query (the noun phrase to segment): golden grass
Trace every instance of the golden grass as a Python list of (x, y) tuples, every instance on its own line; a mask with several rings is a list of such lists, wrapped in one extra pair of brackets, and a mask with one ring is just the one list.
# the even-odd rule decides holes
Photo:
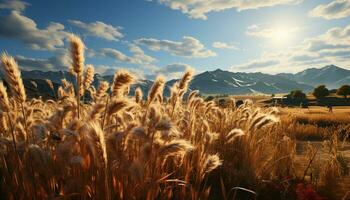
[[(254, 197), (269, 198), (273, 195), (295, 195), (294, 184), (298, 181), (305, 181), (305, 176), (309, 173), (308, 166), (303, 174), (297, 174), (295, 169), (296, 141), (282, 124), (277, 109), (261, 109), (248, 100), (237, 108), (232, 99), (225, 108), (219, 108), (214, 101), (206, 102), (198, 96), (198, 91), (192, 91), (185, 100), (184, 95), (194, 72), (188, 71), (171, 89), (171, 95), (167, 100), (163, 95), (165, 80), (163, 76), (158, 76), (145, 101), (141, 89), (136, 90), (135, 97), (128, 96), (128, 89), (135, 79), (128, 71), (116, 71), (110, 95), (108, 91), (110, 85), (106, 82), (101, 82), (97, 90), (91, 84), (93, 77), (93, 67), (87, 67), (84, 78), (83, 73), (84, 69), (83, 44), (79, 38), (71, 36), (72, 72), (77, 76), (77, 87), (64, 79), (58, 90), (57, 101), (36, 99), (25, 101), (25, 90), (20, 88), (22, 81), (16, 65), (8, 65), (15, 63), (13, 58), (2, 57), (2, 68), (14, 68), (16, 73), (5, 74), (11, 89), (11, 94), (9, 99), (6, 90), (0, 83), (0, 149), (1, 195), (7, 199), (225, 199)], [(324, 175), (337, 177), (338, 161), (333, 159), (323, 165), (329, 172)], [(85, 92), (89, 92), (92, 98), (92, 103), (82, 104), (81, 95)], [(270, 183), (279, 185), (294, 180), (282, 191), (269, 186)], [(330, 145), (332, 159), (336, 154), (336, 145)], [(335, 143), (337, 139), (333, 137), (331, 141)], [(307, 157), (312, 161), (313, 154)]]
[(349, 128), (350, 120), (350, 113), (349, 108), (343, 107), (334, 108), (334, 113), (329, 113), (326, 107), (311, 107), (310, 109), (290, 108), (285, 108), (281, 110), (281, 119), (282, 123), (285, 127), (285, 130), (290, 134), (294, 136), (299, 140), (316, 140), (321, 141), (325, 139), (329, 139), (333, 134), (337, 135), (342, 139), (349, 136), (350, 132)]

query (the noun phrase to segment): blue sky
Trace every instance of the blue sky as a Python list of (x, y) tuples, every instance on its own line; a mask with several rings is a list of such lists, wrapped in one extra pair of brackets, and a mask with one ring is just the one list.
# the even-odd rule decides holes
[(111, 74), (118, 68), (126, 68), (137, 73), (140, 77), (151, 78), (161, 73), (170, 78), (174, 78), (187, 68), (194, 68), (197, 73), (218, 68), (234, 71), (277, 73), (282, 72), (295, 72), (311, 67), (321, 67), (331, 63), (350, 70), (350, 2), (346, 0), (331, 1), (327, 0), (151, 0), (126, 0), (84, 1), (74, 0), (46, 1), (42, 0), (28, 1), (0, 1), (0, 50), (15, 56), (22, 69), (59, 70), (66, 70), (70, 64), (67, 40), (70, 33), (79, 34), (86, 46), (86, 63), (94, 65), (97, 72)]

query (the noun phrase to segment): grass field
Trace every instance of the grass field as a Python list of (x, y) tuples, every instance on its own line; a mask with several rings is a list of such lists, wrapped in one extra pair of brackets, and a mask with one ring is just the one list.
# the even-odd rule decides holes
[(287, 124), (293, 124), (293, 126), (290, 126), (289, 131), (294, 134), (297, 139), (302, 140), (321, 140), (329, 138), (334, 132), (340, 137), (344, 136), (344, 138), (348, 134), (348, 126), (350, 123), (350, 107), (333, 107), (333, 113), (330, 113), (326, 107), (312, 106), (308, 108), (281, 108), (281, 115), (282, 123)]
[[(91, 87), (94, 71), (92, 66), (84, 66), (84, 45), (78, 37), (71, 35), (72, 73), (76, 76), (77, 86), (65, 80), (59, 88), (56, 100), (27, 99), (18, 66), (14, 59), (6, 54), (1, 55), (1, 66), (5, 74), (5, 80), (10, 87), (6, 88), (0, 83), (0, 147), (1, 197), (8, 199), (259, 199), (336, 199), (343, 198), (348, 190), (349, 182), (348, 145), (346, 141), (349, 121), (349, 112), (347, 108), (334, 108), (334, 114), (328, 114), (325, 108), (313, 107), (309, 109), (289, 108), (266, 108), (254, 103), (262, 97), (255, 97), (238, 106), (231, 97), (225, 107), (220, 107), (213, 101), (206, 102), (194, 91), (184, 98), (193, 75), (193, 71), (186, 71), (181, 79), (172, 86), (170, 98), (162, 96), (165, 83), (163, 76), (158, 76), (148, 94), (143, 94), (139, 88), (134, 94), (129, 94), (129, 87), (136, 80), (129, 71), (120, 70), (116, 72), (111, 86), (106, 82), (101, 82), (98, 88)], [(87, 104), (82, 103), (83, 93), (90, 93), (93, 102)]]

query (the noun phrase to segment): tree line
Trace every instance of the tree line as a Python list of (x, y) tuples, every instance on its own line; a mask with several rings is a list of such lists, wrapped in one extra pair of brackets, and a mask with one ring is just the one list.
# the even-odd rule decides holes
[[(325, 85), (320, 85), (316, 87), (312, 93), (313, 96), (317, 99), (321, 99), (326, 97), (329, 96), (330, 92), (329, 89), (327, 89)], [(336, 90), (336, 94), (345, 98), (347, 98), (348, 95), (350, 95), (350, 85), (343, 85)], [(288, 96), (294, 99), (305, 99), (307, 95), (300, 90), (292, 90)]]

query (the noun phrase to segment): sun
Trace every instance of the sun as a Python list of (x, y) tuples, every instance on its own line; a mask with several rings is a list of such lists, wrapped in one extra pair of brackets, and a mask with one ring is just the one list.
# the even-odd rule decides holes
[(290, 43), (295, 37), (295, 35), (298, 29), (294, 27), (295, 28), (285, 27), (276, 27), (271, 30), (271, 36), (270, 38), (274, 44), (280, 46)]
[(273, 37), (274, 37), (276, 41), (281, 41), (286, 40), (290, 37), (290, 33), (289, 35), (288, 31), (280, 29), (281, 30), (276, 30), (274, 34), (273, 33)]
[(288, 29), (284, 28), (278, 28), (274, 30), (273, 31), (271, 35), (271, 38), (274, 43), (279, 44), (284, 44), (288, 42), (291, 38), (291, 33)]

